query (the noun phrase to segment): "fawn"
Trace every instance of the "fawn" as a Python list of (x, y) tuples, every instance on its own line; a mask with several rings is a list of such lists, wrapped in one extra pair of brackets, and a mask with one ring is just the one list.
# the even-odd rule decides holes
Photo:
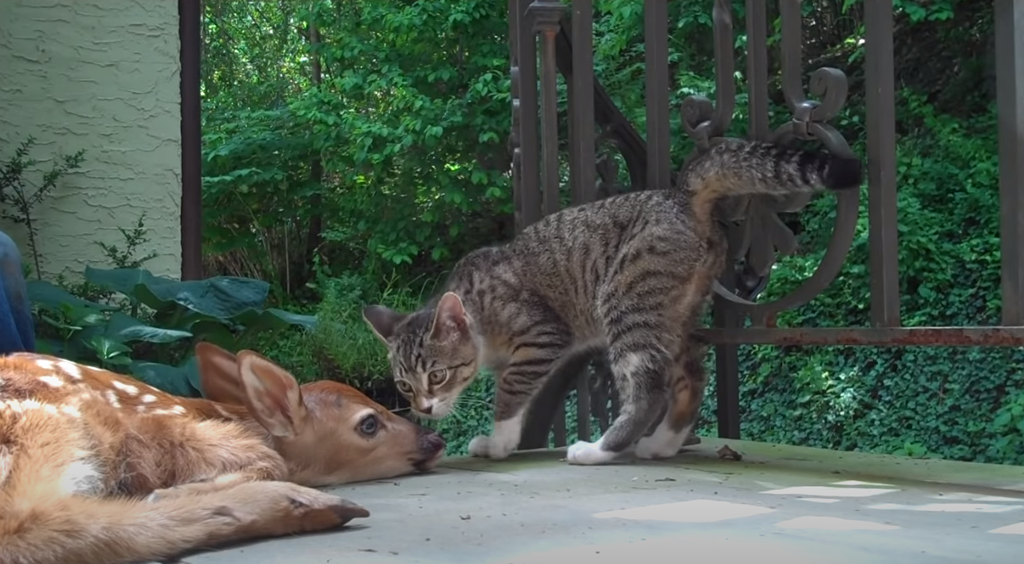
[(337, 382), (323, 381), (299, 385), (288, 372), (254, 351), (241, 351), (236, 356), (212, 344), (200, 343), (195, 348), (205, 399), (176, 397), (123, 375), (45, 355), (18, 353), (0, 358), (0, 564), (113, 564), (157, 560), (223, 543), (337, 528), (370, 512), (354, 503), (311, 488), (317, 486), (392, 477), (431, 469), (443, 455), (446, 444), (438, 434), (394, 414), (355, 389)]

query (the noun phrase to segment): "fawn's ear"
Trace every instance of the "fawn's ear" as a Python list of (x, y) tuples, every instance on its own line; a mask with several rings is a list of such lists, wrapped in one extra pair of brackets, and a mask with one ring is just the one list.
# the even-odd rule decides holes
[(252, 351), (242, 350), (237, 355), (241, 385), (244, 391), (245, 404), (252, 416), (274, 436), (288, 438), (299, 435), (306, 420), (307, 412), (298, 383), (291, 374), (268, 359)]
[(195, 350), (203, 397), (215, 402), (240, 406), (245, 405), (245, 393), (239, 375), (238, 361), (233, 354), (222, 348), (207, 342), (196, 343)]

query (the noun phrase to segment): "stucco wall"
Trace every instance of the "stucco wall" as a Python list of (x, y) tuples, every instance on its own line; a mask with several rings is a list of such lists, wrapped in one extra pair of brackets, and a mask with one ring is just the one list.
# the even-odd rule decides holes
[[(131, 228), (145, 210), (150, 240), (149, 249), (160, 255), (144, 265), (155, 273), (180, 277), (180, 138), (179, 47), (177, 1), (159, 0), (0, 0), (0, 160), (8, 160), (17, 144), (32, 134), (38, 142), (32, 155), (41, 161), (40, 168), (50, 168), (54, 154), (86, 150), (83, 167), (63, 180), (53, 195), (36, 206), (37, 240), (45, 279), (62, 272), (72, 275), (83, 272), (85, 265), (108, 266), (97, 241), (120, 245), (123, 240), (117, 227)], [(23, 226), (3, 222), (0, 227), (19, 243), (25, 261), (32, 261)], [(30, 174), (31, 181), (39, 182), (40, 174)]]

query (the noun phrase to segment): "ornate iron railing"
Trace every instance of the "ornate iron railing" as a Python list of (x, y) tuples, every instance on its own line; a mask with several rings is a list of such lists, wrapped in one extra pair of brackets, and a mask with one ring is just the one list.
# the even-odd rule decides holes
[[(1000, 177), (1003, 325), (994, 327), (901, 327), (897, 227), (893, 11), (892, 0), (864, 0), (871, 327), (815, 328), (777, 328), (774, 321), (778, 313), (807, 303), (824, 290), (840, 271), (853, 241), (858, 213), (858, 192), (839, 194), (832, 236), (821, 263), (811, 277), (789, 294), (768, 303), (756, 302), (778, 253), (792, 253), (796, 239), (777, 214), (801, 209), (810, 198), (748, 199), (743, 221), (729, 228), (731, 258), (744, 260), (744, 272), (728, 272), (715, 287), (714, 326), (702, 332), (715, 345), (719, 436), (740, 438), (738, 344), (812, 345), (945, 345), (1024, 346), (1024, 76), (1024, 2), (994, 0)], [(593, 52), (593, 1), (509, 0), (512, 101), (512, 164), (517, 230), (559, 209), (557, 77), (561, 72), (569, 88), (569, 180), (573, 204), (584, 203), (618, 190), (613, 161), (597, 157), (597, 143), (609, 143), (626, 162), (632, 190), (671, 185), (667, 0), (645, 0), (646, 140), (625, 118), (595, 78)], [(767, 140), (799, 139), (818, 142), (833, 153), (852, 154), (847, 142), (828, 122), (840, 112), (847, 98), (847, 78), (840, 70), (824, 67), (811, 72), (808, 99), (803, 84), (801, 0), (780, 0), (782, 91), (792, 118), (772, 132), (768, 117), (767, 1), (746, 0), (748, 138)], [(558, 447), (566, 443), (564, 397), (576, 386), (580, 438), (592, 437), (588, 416), (593, 412), (604, 431), (617, 406), (600, 357), (589, 371), (584, 365), (550, 382), (530, 410), (521, 448), (546, 447), (552, 430)], [(699, 147), (722, 141), (735, 109), (733, 14), (729, 0), (710, 0), (715, 37), (716, 101), (691, 95), (681, 107), (684, 130)]]

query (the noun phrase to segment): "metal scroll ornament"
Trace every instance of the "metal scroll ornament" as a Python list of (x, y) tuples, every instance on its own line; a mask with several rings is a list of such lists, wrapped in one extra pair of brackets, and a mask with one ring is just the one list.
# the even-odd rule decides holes
[[(725, 275), (733, 277), (737, 291), (729, 291), (721, 283), (715, 282), (715, 292), (748, 315), (756, 327), (772, 323), (777, 313), (807, 303), (826, 288), (840, 271), (854, 237), (858, 212), (859, 190), (837, 192), (837, 211), (831, 239), (823, 259), (813, 274), (791, 293), (771, 302), (757, 303), (749, 300), (762, 290), (776, 261), (776, 253), (791, 255), (797, 248), (795, 236), (777, 214), (799, 211), (811, 200), (810, 194), (781, 197), (762, 196), (738, 198), (722, 207), (720, 219), (726, 221), (731, 266), (745, 258), (743, 271), (732, 270)], [(821, 101), (806, 99), (797, 74), (800, 69), (790, 56), (783, 66), (785, 96), (793, 118), (772, 132), (767, 140), (788, 144), (795, 140), (820, 142), (830, 153), (845, 157), (855, 157), (845, 139), (827, 122), (838, 114), (846, 100), (848, 87), (845, 74), (834, 68), (820, 68), (810, 76), (810, 93)], [(684, 129), (701, 151), (726, 140), (722, 137), (730, 124), (735, 102), (734, 67), (731, 8), (726, 0), (716, 0), (713, 13), (717, 67), (716, 80), (716, 104), (701, 96), (690, 96), (683, 101), (681, 112)], [(792, 24), (783, 28), (783, 33), (793, 31)]]

